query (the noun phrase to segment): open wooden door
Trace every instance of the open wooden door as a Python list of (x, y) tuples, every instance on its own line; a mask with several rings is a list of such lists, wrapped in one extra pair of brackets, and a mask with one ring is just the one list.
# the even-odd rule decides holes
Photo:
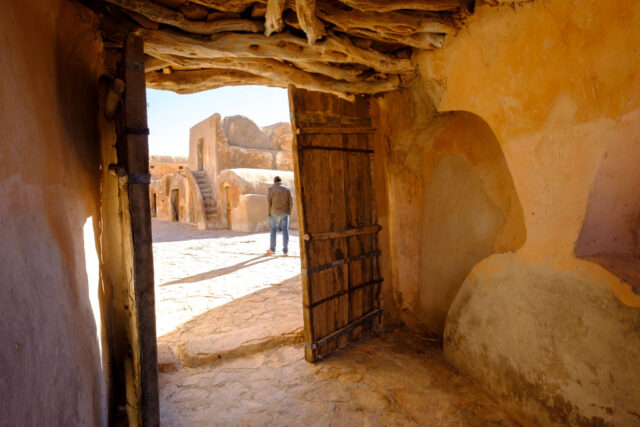
[(353, 104), (328, 94), (289, 87), (289, 96), (294, 139), (293, 151), (301, 249), (302, 279), (304, 315), (305, 359), (312, 362), (356, 339), (364, 329), (381, 330), (382, 313), (379, 296), (382, 280), (380, 274), (377, 218), (372, 173), (373, 158), (372, 139), (375, 131), (372, 127), (369, 97), (358, 97)]

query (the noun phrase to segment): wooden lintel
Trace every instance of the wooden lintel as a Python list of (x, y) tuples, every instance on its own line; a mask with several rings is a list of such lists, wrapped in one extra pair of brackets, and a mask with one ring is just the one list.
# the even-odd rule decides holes
[(339, 232), (334, 232), (314, 233), (304, 234), (304, 238), (306, 241), (315, 240), (322, 240), (342, 238), (362, 235), (373, 234), (378, 232), (382, 229), (380, 225), (374, 225), (374, 226), (356, 229), (352, 229)]

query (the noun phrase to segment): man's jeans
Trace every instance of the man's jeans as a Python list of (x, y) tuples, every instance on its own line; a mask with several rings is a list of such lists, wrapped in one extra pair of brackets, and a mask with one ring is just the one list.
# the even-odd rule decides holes
[(270, 249), (275, 252), (276, 246), (276, 235), (279, 227), (282, 229), (283, 239), (283, 253), (288, 254), (289, 229), (289, 215), (285, 214), (280, 214), (276, 215), (270, 215), (270, 226), (271, 230), (270, 241)]

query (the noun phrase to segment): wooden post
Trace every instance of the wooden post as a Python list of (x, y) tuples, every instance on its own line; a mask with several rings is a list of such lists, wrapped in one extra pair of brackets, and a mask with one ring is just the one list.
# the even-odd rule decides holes
[(157, 353), (155, 313), (154, 278), (149, 193), (149, 167), (147, 113), (143, 41), (140, 37), (129, 33), (124, 46), (124, 74), (126, 87), (123, 106), (124, 120), (123, 139), (124, 147), (118, 151), (124, 158), (119, 161), (125, 165), (128, 178), (129, 209), (133, 247), (133, 294), (134, 301), (133, 314), (132, 347), (138, 409), (138, 423), (143, 426), (159, 426), (159, 403), (157, 369)]

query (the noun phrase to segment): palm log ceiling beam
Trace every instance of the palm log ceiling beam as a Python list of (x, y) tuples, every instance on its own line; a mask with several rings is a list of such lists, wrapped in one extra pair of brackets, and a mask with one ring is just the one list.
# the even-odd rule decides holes
[(148, 88), (167, 90), (182, 94), (188, 94), (227, 86), (250, 85), (259, 85), (275, 87), (286, 87), (286, 85), (275, 82), (269, 79), (241, 71), (233, 70), (207, 69), (208, 70), (186, 71), (175, 71), (170, 74), (164, 74), (160, 72), (152, 72), (146, 73), (146, 83)]
[(187, 93), (228, 85), (251, 84), (285, 87), (290, 84), (302, 88), (332, 93), (346, 99), (353, 99), (354, 94), (373, 94), (396, 89), (413, 76), (415, 68), (409, 59), (413, 48), (430, 49), (443, 47), (445, 36), (456, 33), (469, 12), (473, 0), (189, 0), (101, 0), (117, 7), (134, 20), (135, 25), (112, 7), (97, 6), (104, 19), (102, 29), (106, 42), (118, 48), (123, 34), (133, 31), (144, 39), (149, 86)]
[(357, 10), (368, 12), (387, 12), (401, 10), (434, 11), (451, 11), (466, 7), (471, 3), (471, 0), (339, 0), (343, 3)]
[(265, 36), (269, 36), (273, 33), (277, 33), (282, 31), (284, 29), (285, 25), (282, 15), (285, 8), (286, 0), (268, 0), (265, 18)]
[(396, 12), (388, 12), (384, 13), (376, 12), (364, 12), (356, 10), (346, 11), (340, 9), (329, 3), (323, 3), (318, 8), (317, 13), (319, 18), (331, 23), (344, 30), (357, 29), (365, 29), (375, 31), (379, 31), (384, 34), (391, 33), (401, 36), (411, 35), (418, 33), (440, 33), (449, 34), (458, 32), (456, 26), (449, 22), (440, 15), (436, 14), (411, 14)]
[[(199, 59), (188, 58), (171, 55), (162, 55), (157, 58), (148, 58), (145, 64), (145, 68), (151, 71), (161, 69), (169, 65), (177, 69), (194, 69), (211, 68), (239, 70), (269, 78), (273, 80), (284, 81), (279, 76), (284, 76), (285, 81), (289, 80), (299, 82), (317, 82), (316, 86), (330, 82), (337, 84), (339, 79), (346, 83), (355, 83), (360, 82), (365, 83), (363, 87), (372, 88), (371, 82), (358, 78), (356, 73), (342, 75), (338, 77), (348, 77), (344, 79), (331, 78), (326, 75), (316, 75), (302, 70), (294, 66), (276, 60), (243, 58), (231, 58)], [(400, 81), (393, 76), (391, 79), (386, 78), (375, 81), (374, 89), (368, 89), (376, 93), (397, 88)], [(381, 84), (384, 79), (390, 84)]]
[(318, 18), (316, 15), (316, 0), (295, 0), (296, 13), (301, 27), (307, 35), (308, 44), (312, 45), (319, 39), (326, 35), (326, 31), (324, 25)]
[[(371, 81), (346, 82), (333, 80), (325, 77), (311, 74), (283, 64), (276, 65), (277, 61), (269, 62), (259, 61), (261, 69), (257, 69), (255, 64), (245, 64), (241, 62), (231, 62), (227, 65), (232, 68), (225, 68), (223, 63), (220, 63), (221, 68), (212, 68), (188, 71), (174, 71), (169, 74), (158, 72), (147, 73), (147, 88), (168, 89), (183, 93), (193, 93), (198, 91), (221, 87), (239, 77), (247, 77), (245, 84), (253, 84), (277, 87), (287, 87), (289, 83), (299, 88), (330, 93), (345, 99), (352, 101), (355, 94), (373, 94), (395, 90), (400, 86), (400, 79), (396, 76), (387, 80)], [(244, 65), (253, 72), (243, 71)]]
[(247, 8), (251, 6), (256, 2), (263, 3), (266, 1), (248, 0), (191, 0), (192, 4), (193, 3), (199, 4), (206, 7), (218, 10), (224, 12), (228, 12), (239, 13), (244, 12)]
[(262, 22), (244, 19), (225, 19), (208, 22), (209, 21), (195, 21), (186, 18), (181, 12), (158, 5), (147, 0), (104, 0), (129, 11), (135, 12), (143, 16), (152, 21), (172, 26), (180, 29), (186, 32), (202, 35), (210, 35), (223, 32), (231, 32), (236, 31), (256, 33), (264, 31), (264, 26)]
[(352, 44), (346, 37), (342, 38), (336, 35), (329, 36), (311, 46), (307, 46), (304, 40), (287, 33), (282, 33), (267, 37), (261, 34), (251, 34), (223, 33), (212, 36), (210, 40), (198, 38), (167, 31), (142, 29), (136, 31), (144, 40), (146, 53), (152, 56), (167, 54), (195, 58), (243, 57), (285, 60), (290, 61), (316, 61), (361, 64), (383, 73), (404, 73), (411, 72), (414, 68), (409, 59), (399, 59), (371, 49), (363, 49)]
[(444, 34), (436, 33), (420, 33), (402, 36), (388, 33), (381, 33), (373, 30), (361, 29), (350, 29), (349, 33), (366, 39), (370, 39), (388, 43), (400, 43), (420, 49), (431, 50), (435, 48), (442, 48), (444, 45)]

